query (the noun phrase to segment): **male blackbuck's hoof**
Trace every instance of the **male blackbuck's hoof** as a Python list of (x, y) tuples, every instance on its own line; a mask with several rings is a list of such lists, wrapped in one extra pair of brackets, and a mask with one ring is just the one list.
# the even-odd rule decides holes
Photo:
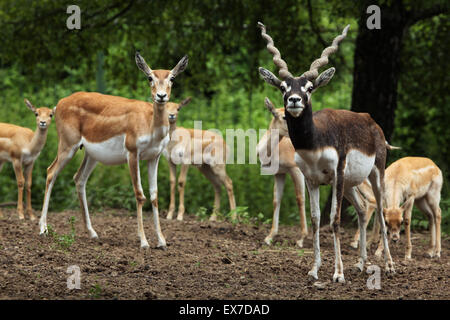
[(313, 279), (318, 280), (317, 270), (313, 269), (312, 271), (311, 269), (308, 273), (308, 276), (312, 277)]
[(345, 279), (343, 274), (341, 274), (335, 273), (333, 276), (333, 282), (341, 283), (345, 283)]
[(350, 246), (355, 249), (359, 248), (358, 247), (358, 241), (354, 241), (350, 243)]
[(167, 245), (159, 245), (158, 244), (157, 249), (165, 251), (169, 250), (167, 249)]

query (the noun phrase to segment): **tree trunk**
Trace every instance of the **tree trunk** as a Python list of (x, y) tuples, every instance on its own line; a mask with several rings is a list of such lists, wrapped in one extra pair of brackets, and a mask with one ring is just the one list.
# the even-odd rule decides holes
[(399, 73), (400, 54), (403, 36), (407, 23), (406, 12), (401, 1), (392, 1), (390, 6), (381, 6), (381, 29), (368, 29), (365, 22), (370, 15), (366, 13), (366, 9), (369, 4), (362, 6), (362, 10), (358, 25), (359, 26), (354, 55), (354, 78), (351, 110), (357, 112), (368, 112), (384, 131), (386, 140), (390, 140), (394, 127), (394, 118), (397, 105), (397, 88)]

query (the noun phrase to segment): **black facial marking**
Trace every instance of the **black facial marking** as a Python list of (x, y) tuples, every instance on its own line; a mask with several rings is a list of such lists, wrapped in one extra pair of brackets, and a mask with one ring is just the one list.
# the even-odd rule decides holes
[(308, 80), (304, 77), (299, 77), (301, 78), (288, 78), (284, 80), (287, 86), (291, 88), (292, 89), (288, 92), (284, 93), (284, 105), (286, 106), (288, 100), (290, 96), (295, 94), (301, 97), (303, 102), (304, 101), (308, 101), (308, 97), (305, 92), (304, 92), (300, 89), (305, 86), (307, 84)]

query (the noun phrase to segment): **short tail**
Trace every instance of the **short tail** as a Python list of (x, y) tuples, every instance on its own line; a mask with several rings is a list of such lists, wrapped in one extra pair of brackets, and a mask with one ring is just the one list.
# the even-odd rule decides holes
[(402, 148), (400, 147), (398, 147), (390, 145), (386, 140), (385, 142), (386, 148), (389, 150), (397, 150)]

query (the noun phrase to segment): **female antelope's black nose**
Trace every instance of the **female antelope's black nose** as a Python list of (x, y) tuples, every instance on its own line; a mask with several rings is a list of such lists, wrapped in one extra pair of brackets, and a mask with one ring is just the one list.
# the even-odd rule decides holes
[(157, 97), (161, 99), (165, 98), (167, 95), (168, 94), (163, 94), (157, 93)]

